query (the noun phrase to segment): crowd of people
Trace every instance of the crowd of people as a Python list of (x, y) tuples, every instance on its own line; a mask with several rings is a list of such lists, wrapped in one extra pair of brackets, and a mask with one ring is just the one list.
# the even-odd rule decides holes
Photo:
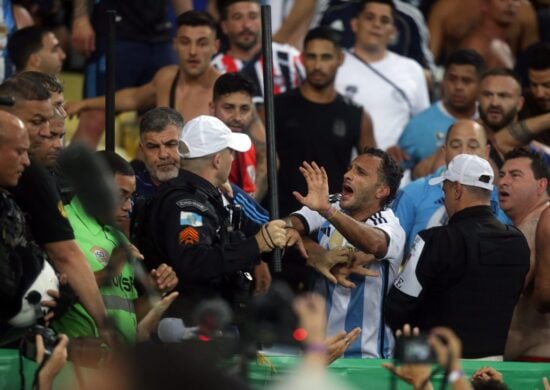
[[(47, 390), (66, 361), (102, 373), (85, 379), (77, 374), (80, 388), (247, 388), (246, 383), (221, 371), (204, 369), (212, 351), (199, 341), (225, 339), (230, 327), (238, 329), (241, 354), (269, 346), (262, 323), (272, 321), (271, 342), (304, 342), (303, 375), (315, 384), (326, 365), (341, 357), (393, 359), (400, 338), (414, 338), (421, 330), (453, 389), (507, 388), (497, 370), (484, 367), (467, 380), (460, 358), (550, 363), (550, 42), (546, 20), (549, 7), (544, 1), (510, 0), (426, 1), (384, 0), (271, 2), (274, 20), (273, 64), (274, 108), (264, 105), (260, 0), (190, 1), (153, 1), (77, 0), (51, 2), (71, 15), (71, 45), (60, 24), (49, 26), (46, 3), (7, 1), (3, 9), (7, 32), (0, 89), (0, 347), (13, 348), (36, 335), (37, 386)], [(139, 112), (139, 152), (131, 162), (112, 151), (95, 151), (105, 127), (105, 10), (117, 11), (115, 110)], [(66, 103), (60, 77), (68, 55), (84, 57), (84, 99)], [(398, 360), (383, 366), (416, 389), (430, 388), (431, 365)], [(273, 113), (278, 192), (274, 198), (269, 195), (265, 117)], [(67, 117), (78, 116), (79, 127), (70, 140), (65, 139)], [(286, 282), (299, 297), (294, 301), (274, 287), (275, 280)], [(276, 199), (280, 217), (270, 216), (270, 199)], [(42, 329), (55, 330), (54, 345)], [(272, 264), (282, 256), (282, 271)]]

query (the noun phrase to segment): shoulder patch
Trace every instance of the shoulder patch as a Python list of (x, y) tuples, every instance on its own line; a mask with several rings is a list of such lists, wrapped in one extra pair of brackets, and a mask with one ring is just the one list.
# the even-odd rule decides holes
[(207, 206), (200, 202), (195, 200), (189, 199), (182, 199), (178, 201), (177, 200), (176, 204), (178, 207), (182, 209), (187, 208), (194, 208), (202, 212), (208, 211), (207, 210)]
[(179, 238), (180, 244), (185, 245), (196, 245), (199, 241), (199, 232), (193, 227), (188, 226), (182, 230), (181, 230), (179, 234)]
[(101, 247), (97, 246), (92, 246), (90, 249), (91, 254), (95, 257), (98, 262), (105, 266), (106, 266), (109, 261), (110, 256), (108, 252), (108, 251)]
[(203, 226), (202, 216), (199, 214), (193, 212), (181, 211), (180, 214), (180, 225), (183, 226), (188, 226), (199, 227)]

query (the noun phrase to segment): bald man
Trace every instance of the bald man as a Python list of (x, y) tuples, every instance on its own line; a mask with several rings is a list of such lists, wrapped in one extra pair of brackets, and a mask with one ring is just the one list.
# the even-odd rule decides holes
[[(415, 236), (422, 230), (432, 227), (444, 225), (448, 222), (448, 216), (444, 206), (444, 195), (440, 186), (429, 186), (428, 181), (432, 178), (440, 176), (446, 169), (447, 164), (458, 154), (473, 154), (488, 160), (490, 149), (484, 128), (478, 123), (472, 120), (459, 120), (449, 128), (443, 150), (445, 161), (445, 166), (441, 166), (435, 173), (412, 182), (400, 190), (392, 207), (407, 235), (406, 248), (405, 253), (409, 250)], [(501, 222), (510, 222), (499, 208), (497, 193), (494, 189), (491, 194), (490, 202), (491, 208)]]
[[(47, 306), (37, 312), (23, 304), (23, 298), (31, 288), (41, 294), (42, 301), (48, 298), (48, 290), (57, 290), (58, 281), (52, 268), (45, 260), (45, 255), (34, 241), (27, 226), (24, 213), (15, 201), (8, 189), (15, 187), (18, 183), (25, 168), (30, 165), (28, 153), (30, 144), (28, 133), (22, 121), (12, 114), (0, 111), (0, 232), (2, 236), (0, 243), (0, 260), (3, 271), (0, 276), (0, 304), (2, 308), (0, 315), (0, 332), (11, 326), (31, 326), (41, 315), (47, 315)], [(37, 279), (45, 283), (42, 290), (34, 284)]]

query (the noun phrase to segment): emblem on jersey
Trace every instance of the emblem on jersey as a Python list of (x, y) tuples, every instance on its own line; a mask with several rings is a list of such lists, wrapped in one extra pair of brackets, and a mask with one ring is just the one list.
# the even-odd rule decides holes
[(349, 98), (353, 99), (354, 95), (357, 94), (358, 90), (358, 87), (354, 85), (347, 85), (345, 88), (345, 96), (347, 96)]
[(194, 245), (198, 243), (199, 241), (199, 232), (194, 228), (189, 226), (181, 230), (179, 234), (179, 238), (180, 244), (185, 245)]
[(58, 211), (60, 212), (61, 216), (65, 218), (66, 220), (68, 217), (68, 216), (63, 204), (62, 201), (59, 201), (57, 205)]
[(94, 256), (96, 260), (104, 266), (106, 266), (108, 262), (110, 257), (108, 251), (98, 246), (94, 246), (90, 248), (90, 253)]
[(202, 216), (198, 214), (191, 212), (181, 211), (180, 214), (180, 225), (183, 226), (188, 226), (199, 227), (203, 226), (203, 223)]
[(340, 119), (337, 119), (333, 124), (333, 134), (338, 137), (344, 137), (346, 134), (346, 125), (344, 121)]
[(182, 199), (175, 203), (180, 208), (194, 208), (204, 213), (207, 209), (207, 207), (203, 204), (198, 201), (190, 199)]

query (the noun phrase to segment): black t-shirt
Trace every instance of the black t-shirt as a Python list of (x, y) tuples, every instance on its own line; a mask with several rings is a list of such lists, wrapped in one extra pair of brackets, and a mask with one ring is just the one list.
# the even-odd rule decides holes
[(324, 167), (328, 175), (330, 192), (341, 192), (343, 177), (350, 163), (352, 151), (359, 141), (361, 130), (362, 107), (339, 94), (333, 102), (326, 104), (313, 103), (304, 98), (298, 88), (288, 92), (275, 97), (275, 123), (276, 147), (280, 163), (278, 175), (279, 195), (279, 204), (281, 215), (287, 215), (301, 207), (292, 194), (292, 190), (305, 194), (307, 190), (306, 182), (298, 169), (304, 161), (310, 162), (314, 161), (320, 166)]
[[(107, 33), (107, 23), (106, 10), (115, 10), (117, 14), (116, 29), (116, 38), (120, 39), (139, 42), (146, 42), (150, 43), (165, 42), (171, 40), (171, 32), (172, 24), (167, 18), (167, 8), (168, 4), (167, 0), (103, 0), (94, 6), (92, 18), (92, 22), (98, 35), (103, 36)], [(98, 39), (98, 43), (103, 43), (102, 39)]]
[(52, 179), (44, 167), (38, 163), (31, 160), (31, 165), (25, 169), (19, 181), (18, 185), (12, 192), (17, 203), (24, 212), (34, 238), (39, 245), (56, 242), (74, 239), (74, 234), (66, 215), (60, 196)]

